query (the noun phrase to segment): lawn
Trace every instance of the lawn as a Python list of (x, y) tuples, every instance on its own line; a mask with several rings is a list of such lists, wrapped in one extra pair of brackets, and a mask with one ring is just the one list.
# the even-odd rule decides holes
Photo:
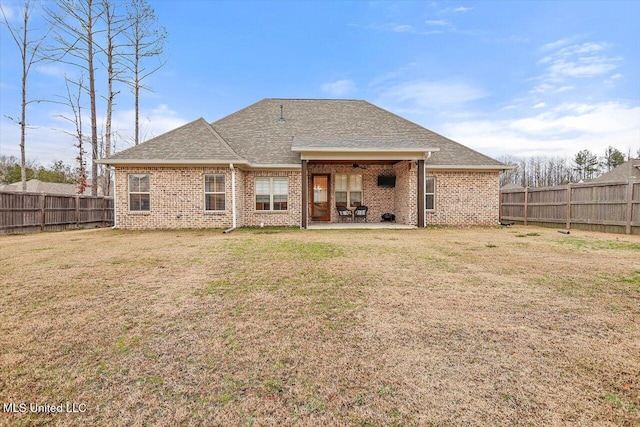
[(242, 229), (226, 235), (216, 230), (132, 232), (103, 229), (0, 237), (0, 403), (76, 404), (85, 412), (59, 413), (0, 413), (0, 425), (102, 425), (106, 426), (181, 425), (636, 425), (640, 422), (640, 237), (575, 231), (568, 236), (542, 227), (465, 229), (304, 231), (284, 229)]

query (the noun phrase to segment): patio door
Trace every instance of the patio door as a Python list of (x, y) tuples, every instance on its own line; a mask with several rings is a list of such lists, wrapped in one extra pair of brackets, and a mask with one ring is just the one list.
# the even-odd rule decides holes
[(312, 207), (311, 212), (312, 220), (317, 221), (329, 221), (331, 212), (330, 207), (329, 184), (330, 175), (312, 175)]

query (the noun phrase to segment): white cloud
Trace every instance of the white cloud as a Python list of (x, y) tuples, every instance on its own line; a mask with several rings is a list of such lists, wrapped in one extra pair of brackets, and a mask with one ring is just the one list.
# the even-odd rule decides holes
[(382, 24), (375, 24), (367, 27), (379, 31), (384, 31), (409, 34), (426, 35), (440, 34), (443, 31), (439, 30), (433, 30), (423, 31), (418, 29), (413, 26), (408, 24), (388, 23)]
[(563, 86), (556, 89), (556, 93), (560, 93), (572, 90), (573, 88), (574, 90), (574, 86)]
[(473, 10), (473, 8), (461, 6), (457, 7), (449, 7), (442, 9), (441, 9), (437, 12), (440, 14), (463, 13)]
[(1, 1), (3, 2), (0, 2), (0, 6), (2, 9), (2, 13), (0, 13), (0, 16), (4, 15), (9, 22), (17, 18), (19, 12), (9, 5), (9, 2), (5, 1)]
[(424, 22), (428, 25), (433, 26), (450, 27), (451, 25), (452, 24), (445, 20), (427, 20)]
[(390, 105), (402, 109), (435, 109), (446, 107), (458, 106), (487, 96), (489, 94), (485, 90), (463, 81), (450, 80), (444, 81), (435, 81), (413, 80), (395, 84), (381, 89), (378, 102), (384, 105)]
[(555, 50), (562, 47), (567, 45), (575, 40), (575, 38), (564, 38), (544, 45), (539, 49), (544, 52), (545, 51)]
[(532, 89), (533, 93), (555, 92), (559, 93), (573, 88), (572, 83), (580, 79), (587, 79), (603, 77), (617, 69), (622, 58), (615, 56), (609, 56), (605, 53), (612, 47), (608, 43), (602, 42), (594, 42), (574, 43), (574, 39), (566, 38), (543, 46), (539, 49), (546, 54), (537, 63), (544, 67), (543, 73), (535, 79), (540, 82)]
[(544, 102), (540, 102), (536, 104), (532, 107), (534, 109), (538, 109), (542, 108), (546, 106), (546, 103)]
[(324, 92), (336, 97), (345, 96), (356, 91), (356, 87), (355, 83), (351, 80), (347, 79), (342, 79), (336, 81), (323, 84), (321, 88)]
[(506, 120), (485, 120), (450, 122), (443, 125), (447, 135), (460, 142), (493, 156), (510, 155), (516, 156), (553, 155), (572, 156), (581, 149), (588, 149), (596, 153), (602, 153), (607, 146), (611, 145), (623, 150), (630, 148), (634, 151), (640, 142), (640, 107), (614, 102), (593, 104), (564, 104), (537, 115)]

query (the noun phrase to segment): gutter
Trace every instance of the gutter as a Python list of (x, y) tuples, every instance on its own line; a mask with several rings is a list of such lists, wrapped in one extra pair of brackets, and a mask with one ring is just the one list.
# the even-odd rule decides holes
[(229, 167), (230, 165), (232, 184), (232, 227), (222, 232), (225, 234), (227, 234), (235, 230), (237, 226), (237, 222), (236, 199), (236, 180), (235, 169), (233, 163), (229, 163)]
[[(117, 204), (117, 195), (116, 174), (115, 167), (108, 166), (109, 174), (112, 169), (113, 171), (113, 187), (114, 191), (113, 198), (114, 220), (114, 224), (112, 228), (113, 229), (117, 229), (118, 225)], [(104, 194), (104, 188), (103, 190), (103, 196)]]

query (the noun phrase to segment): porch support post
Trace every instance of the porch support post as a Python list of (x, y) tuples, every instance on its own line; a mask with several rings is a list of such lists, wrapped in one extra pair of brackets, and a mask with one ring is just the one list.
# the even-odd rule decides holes
[(301, 213), (302, 217), (301, 226), (302, 229), (306, 229), (307, 225), (308, 197), (308, 175), (307, 168), (308, 160), (302, 160), (302, 167), (301, 171), (302, 177), (302, 192)]
[(418, 227), (423, 229), (426, 225), (425, 224), (425, 162), (423, 158), (418, 161), (418, 180), (417, 187), (418, 199), (417, 203), (418, 213), (417, 217), (418, 219)]

